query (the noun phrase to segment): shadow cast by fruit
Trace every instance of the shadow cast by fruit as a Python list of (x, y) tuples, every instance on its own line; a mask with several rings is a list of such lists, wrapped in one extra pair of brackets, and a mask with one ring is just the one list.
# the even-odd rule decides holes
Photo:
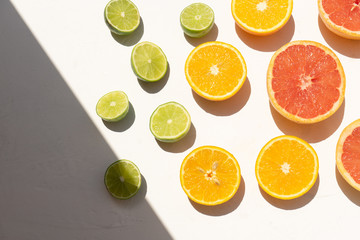
[(302, 207), (308, 204), (316, 195), (319, 187), (320, 181), (320, 176), (318, 175), (315, 183), (313, 186), (307, 193), (300, 197), (294, 199), (288, 200), (283, 200), (275, 198), (271, 196), (261, 189), (259, 185), (259, 189), (261, 193), (265, 200), (275, 207), (286, 210), (294, 210)]
[(235, 195), (228, 201), (222, 204), (214, 206), (207, 206), (199, 204), (189, 199), (190, 202), (193, 207), (199, 212), (205, 215), (214, 216), (222, 216), (230, 213), (236, 210), (239, 206), (244, 198), (246, 185), (243, 177), (241, 177), (241, 180), (240, 185)]
[(213, 101), (207, 100), (200, 96), (196, 93), (193, 90), (192, 92), (194, 99), (199, 106), (205, 111), (208, 113), (218, 116), (229, 116), (234, 114), (238, 112), (245, 106), (249, 99), (251, 94), (251, 86), (250, 82), (248, 78), (247, 77), (243, 85), (240, 89), (235, 95), (228, 99), (224, 101)]
[(348, 199), (356, 205), (360, 207), (360, 191), (358, 191), (345, 181), (345, 180), (340, 173), (336, 166), (335, 165), (335, 170), (336, 180), (341, 190)]
[(110, 31), (111, 35), (115, 41), (121, 44), (122, 45), (129, 47), (134, 45), (138, 43), (141, 39), (144, 33), (144, 26), (142, 18), (140, 16), (140, 23), (137, 29), (132, 33), (128, 35), (119, 35)]
[(110, 130), (116, 132), (123, 132), (130, 128), (133, 124), (135, 120), (135, 111), (133, 106), (130, 101), (129, 104), (129, 110), (125, 117), (124, 118), (117, 122), (108, 122), (103, 120), (104, 125)]
[(344, 38), (337, 35), (329, 30), (325, 25), (319, 15), (318, 19), (318, 23), (319, 29), (323, 37), (326, 42), (330, 46), (335, 50), (340, 53), (348, 57), (353, 58), (360, 58), (360, 41), (358, 40), (353, 40)]
[(187, 150), (193, 146), (196, 139), (196, 130), (193, 124), (191, 123), (190, 129), (186, 136), (182, 139), (177, 142), (171, 143), (167, 143), (156, 140), (157, 144), (166, 152), (179, 153), (183, 152)]
[(256, 50), (266, 52), (270, 52), (275, 51), (285, 44), (291, 41), (294, 34), (295, 28), (295, 23), (292, 15), (289, 20), (283, 28), (277, 32), (271, 35), (267, 36), (256, 36), (248, 33), (243, 30), (235, 23), (235, 29), (236, 33), (241, 40), (248, 46)]
[(184, 33), (184, 36), (188, 43), (195, 47), (206, 42), (212, 41), (216, 41), (216, 40), (218, 36), (218, 28), (216, 24), (215, 22), (212, 28), (208, 34), (200, 38), (194, 38), (190, 37)]
[(323, 121), (317, 123), (311, 124), (299, 124), (291, 121), (287, 119), (278, 113), (269, 101), (269, 105), (271, 112), (272, 116), (277, 126), (284, 134), (289, 135), (293, 135), (301, 138), (305, 140), (310, 143), (314, 143), (322, 141), (326, 139), (332, 135), (339, 127), (342, 121), (344, 116), (345, 106), (345, 99), (342, 104), (338, 110), (331, 116)]
[(158, 81), (154, 82), (147, 82), (137, 78), (138, 82), (142, 89), (148, 93), (153, 94), (160, 92), (165, 86), (167, 83), (169, 79), (170, 73), (170, 65), (171, 64), (167, 63), (168, 64), (167, 68), (167, 72), (165, 74), (163, 78)]

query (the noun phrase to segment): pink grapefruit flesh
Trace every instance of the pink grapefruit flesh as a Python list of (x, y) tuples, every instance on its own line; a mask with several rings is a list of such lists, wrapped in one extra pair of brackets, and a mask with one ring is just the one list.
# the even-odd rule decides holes
[(319, 43), (308, 41), (294, 41), (280, 48), (274, 55), (270, 63), (268, 71), (268, 91), (271, 102), (276, 110), (285, 117), (296, 122), (303, 123), (314, 123), (325, 119), (334, 113), (340, 106), (344, 98), (345, 82), (345, 76), (340, 62), (334, 53), (329, 49)]

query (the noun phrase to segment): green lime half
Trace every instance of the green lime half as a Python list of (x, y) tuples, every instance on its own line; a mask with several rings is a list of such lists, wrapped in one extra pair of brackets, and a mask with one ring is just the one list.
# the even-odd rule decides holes
[(207, 5), (203, 3), (194, 3), (184, 8), (180, 15), (180, 20), (181, 26), (185, 34), (191, 37), (199, 38), (207, 34), (212, 28), (214, 24), (214, 13), (212, 9)]
[(191, 120), (190, 116), (188, 112), (181, 104), (174, 102), (168, 102), (157, 107), (155, 111), (152, 114), (150, 118), (150, 129), (155, 138), (160, 141), (165, 142), (174, 142), (178, 141), (184, 137), (188, 132), (190, 128), (191, 124)]
[(124, 92), (120, 91), (114, 91), (106, 94), (100, 98), (96, 106), (96, 111), (99, 117), (100, 117), (104, 120), (110, 122), (115, 122), (120, 120), (124, 118), (128, 112), (129, 110), (129, 101), (127, 96)]
[(110, 165), (107, 169), (104, 178), (105, 184), (107, 189), (115, 198), (122, 199), (126, 199), (130, 198), (136, 194), (139, 190), (141, 185), (141, 174), (137, 166), (132, 162), (128, 160), (118, 160)]
[(119, 35), (128, 35), (136, 30), (140, 23), (140, 15), (138, 10), (135, 4), (129, 0), (111, 0), (106, 6), (104, 11), (105, 21), (111, 31)]
[(131, 56), (131, 65), (134, 72), (138, 78), (144, 81), (150, 82), (154, 82), (159, 80), (165, 76), (168, 66), (168, 64), (166, 56), (159, 46), (153, 43), (149, 42), (140, 42), (133, 48)]

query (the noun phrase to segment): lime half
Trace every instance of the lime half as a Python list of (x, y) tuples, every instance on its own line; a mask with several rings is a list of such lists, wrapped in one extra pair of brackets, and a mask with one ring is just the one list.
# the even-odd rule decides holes
[(212, 28), (214, 24), (214, 13), (212, 9), (207, 5), (203, 3), (194, 3), (184, 8), (180, 15), (180, 20), (181, 26), (185, 34), (191, 37), (199, 38), (207, 34)]
[(138, 78), (144, 81), (150, 82), (154, 82), (159, 80), (165, 76), (168, 66), (167, 59), (163, 51), (156, 44), (149, 42), (140, 42), (133, 48), (131, 56), (131, 65), (134, 72)]
[(106, 94), (100, 98), (96, 106), (96, 111), (99, 117), (100, 117), (104, 120), (110, 122), (115, 122), (120, 120), (124, 118), (128, 112), (129, 110), (129, 103), (127, 95), (124, 92), (120, 91), (114, 91)]
[(141, 174), (137, 166), (132, 162), (128, 160), (118, 160), (110, 165), (107, 169), (105, 175), (104, 179), (107, 190), (116, 198), (121, 199), (126, 199), (130, 198), (136, 194), (139, 190), (141, 185)]
[(150, 120), (150, 129), (155, 138), (160, 141), (165, 142), (174, 142), (178, 141), (184, 137), (188, 132), (190, 128), (191, 124), (191, 119), (189, 114), (185, 108), (181, 104), (174, 102), (168, 102), (157, 107), (156, 109), (152, 114)]
[(129, 0), (111, 0), (106, 6), (104, 11), (105, 21), (111, 31), (119, 35), (128, 35), (136, 30), (140, 23), (140, 15), (138, 10), (135, 4)]

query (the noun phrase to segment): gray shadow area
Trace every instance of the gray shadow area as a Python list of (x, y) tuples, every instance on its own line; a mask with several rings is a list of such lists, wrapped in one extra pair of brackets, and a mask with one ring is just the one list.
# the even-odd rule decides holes
[(322, 141), (326, 139), (332, 135), (339, 127), (342, 121), (344, 116), (345, 106), (345, 98), (343, 102), (337, 111), (333, 115), (326, 119), (320, 122), (311, 124), (299, 124), (291, 121), (287, 119), (277, 112), (270, 102), (269, 103), (270, 110), (274, 120), (277, 126), (284, 134), (289, 135), (293, 135), (303, 139), (310, 143), (314, 143)]
[(116, 41), (122, 45), (129, 47), (134, 45), (138, 43), (141, 39), (143, 35), (144, 31), (144, 26), (142, 18), (140, 18), (140, 23), (138, 27), (135, 31), (128, 35), (121, 35), (115, 34), (115, 33), (110, 31), (111, 35), (115, 41)]
[(245, 182), (243, 177), (241, 175), (241, 180), (239, 188), (233, 197), (228, 201), (219, 205), (213, 206), (208, 206), (199, 204), (189, 199), (190, 202), (195, 209), (201, 213), (205, 215), (214, 216), (221, 216), (226, 215), (232, 212), (238, 208), (242, 201), (244, 197), (245, 193)]
[(204, 43), (207, 42), (212, 41), (216, 41), (218, 35), (218, 31), (219, 31), (217, 26), (215, 22), (211, 30), (205, 36), (198, 38), (194, 38), (189, 36), (184, 33), (184, 36), (188, 43), (195, 47), (199, 46), (199, 45)]
[(318, 175), (317, 179), (314, 185), (308, 192), (301, 196), (295, 199), (287, 200), (278, 199), (276, 198), (271, 196), (261, 189), (260, 185), (259, 187), (260, 191), (265, 200), (275, 207), (286, 210), (294, 210), (302, 207), (308, 204), (316, 195), (319, 187), (320, 181), (320, 176)]
[(254, 49), (260, 51), (266, 52), (270, 52), (278, 50), (282, 46), (291, 41), (294, 34), (295, 28), (295, 23), (292, 15), (287, 23), (279, 31), (267, 36), (258, 36), (250, 34), (243, 30), (235, 23), (235, 29), (238, 36), (245, 44)]
[(355, 58), (360, 58), (360, 41), (358, 40), (353, 40), (344, 38), (337, 35), (329, 30), (325, 25), (321, 19), (319, 15), (318, 17), (318, 23), (319, 29), (324, 39), (329, 46), (338, 52), (348, 57)]
[[(104, 184), (104, 174), (108, 166), (118, 159), (102, 137), (61, 76), (9, 1), (0, 1), (0, 100), (2, 104), (0, 115), (0, 240), (24, 239), (28, 240), (51, 239), (55, 240), (72, 239), (102, 240), (113, 239), (173, 239), (146, 200), (147, 183), (145, 179), (138, 195), (128, 200), (117, 200), (110, 196)], [(136, 162), (142, 159), (131, 159)]]
[(250, 97), (251, 93), (251, 87), (249, 79), (247, 77), (243, 85), (240, 89), (235, 95), (230, 98), (223, 101), (211, 101), (206, 99), (202, 97), (192, 90), (192, 92), (194, 99), (201, 108), (208, 113), (218, 116), (229, 116), (234, 114), (241, 110), (246, 104)]

